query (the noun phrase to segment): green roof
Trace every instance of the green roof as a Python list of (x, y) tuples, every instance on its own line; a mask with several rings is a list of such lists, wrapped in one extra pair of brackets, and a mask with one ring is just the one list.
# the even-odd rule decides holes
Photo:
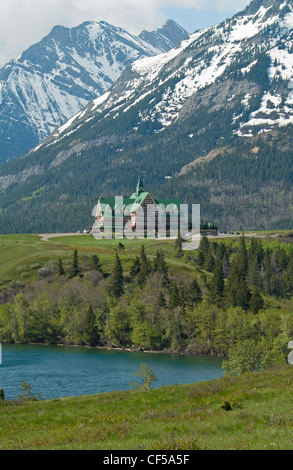
[[(135, 212), (141, 205), (145, 199), (150, 193), (143, 190), (143, 185), (140, 177), (137, 186), (137, 191), (130, 196), (130, 198), (123, 198), (123, 210), (126, 206), (130, 206), (130, 212)], [(173, 204), (178, 207), (182, 204), (180, 199), (154, 199), (154, 203), (163, 205), (166, 207)], [(110, 207), (114, 211), (116, 204), (115, 198), (100, 198), (100, 203)]]

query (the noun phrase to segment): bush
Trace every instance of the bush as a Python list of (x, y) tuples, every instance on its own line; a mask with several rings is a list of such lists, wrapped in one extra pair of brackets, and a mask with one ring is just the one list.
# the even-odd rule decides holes
[(39, 277), (42, 278), (47, 278), (53, 275), (53, 272), (52, 268), (46, 267), (44, 267), (40, 269), (37, 272)]

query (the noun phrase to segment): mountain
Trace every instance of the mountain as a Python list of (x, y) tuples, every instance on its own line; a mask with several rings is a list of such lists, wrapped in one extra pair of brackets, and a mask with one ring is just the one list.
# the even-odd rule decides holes
[(177, 45), (187, 32), (170, 19), (162, 28), (153, 32), (143, 32), (138, 37), (131, 35), (122, 29), (103, 22), (86, 22), (75, 28), (68, 28), (61, 26), (54, 27), (50, 34), (37, 44), (33, 45), (19, 57), (11, 61), (0, 70), (0, 162), (26, 153), (34, 147), (57, 127), (83, 108), (91, 100), (104, 93), (118, 79), (125, 67), (138, 58), (148, 57), (167, 51)]
[(236, 229), (291, 228), (293, 222), (292, 207), (292, 144), (293, 102), (291, 88), (293, 73), (293, 0), (254, 0), (245, 10), (218, 25), (197, 31), (168, 52), (155, 56), (139, 59), (128, 66), (109, 90), (73, 116), (26, 156), (0, 167), (1, 212), (0, 219), (2, 232), (77, 230), (90, 223), (92, 209), (99, 196), (126, 195), (131, 194), (139, 176), (143, 178), (145, 186), (157, 197), (180, 197), (184, 202), (201, 204), (203, 218), (214, 220), (220, 227)]

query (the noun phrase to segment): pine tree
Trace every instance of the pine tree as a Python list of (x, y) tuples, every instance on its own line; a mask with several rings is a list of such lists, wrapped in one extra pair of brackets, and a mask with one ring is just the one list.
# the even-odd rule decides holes
[(175, 239), (174, 247), (178, 258), (181, 258), (183, 254), (182, 249), (183, 238), (182, 238), (180, 233), (178, 233), (178, 236), (176, 240)]
[(265, 293), (270, 294), (272, 293), (271, 285), (272, 275), (273, 274), (271, 257), (271, 253), (269, 249), (267, 249), (264, 256), (264, 265), (263, 282), (263, 286)]
[(261, 294), (259, 289), (257, 288), (256, 288), (251, 297), (249, 304), (249, 310), (250, 310), (255, 314), (257, 314), (259, 310), (260, 310), (263, 308), (264, 304), (264, 302)]
[(238, 252), (236, 256), (238, 267), (239, 272), (244, 279), (246, 278), (248, 267), (248, 256), (244, 235), (243, 233), (240, 239), (240, 246)]
[(140, 271), (138, 275), (138, 281), (137, 279), (138, 284), (142, 287), (145, 283), (146, 279), (148, 275), (152, 270), (151, 264), (149, 260), (146, 255), (144, 246), (143, 244), (141, 249), (140, 256)]
[(169, 300), (169, 309), (171, 310), (175, 308), (180, 305), (180, 295), (178, 287), (176, 283), (174, 283), (172, 289)]
[(196, 279), (194, 279), (189, 287), (187, 291), (186, 299), (187, 305), (191, 308), (195, 305), (201, 302), (203, 297), (202, 296), (202, 292), (198, 283)]
[(243, 310), (248, 310), (251, 297), (251, 294), (247, 286), (246, 280), (241, 278), (238, 284), (235, 300), (237, 302), (236, 306), (240, 306)]
[(251, 295), (246, 282), (244, 275), (243, 268), (243, 264), (239, 263), (239, 258), (236, 256), (233, 261), (230, 274), (227, 283), (225, 287), (225, 293), (226, 303), (235, 307), (239, 306), (245, 310), (248, 310), (249, 306), (250, 297)]
[(165, 257), (162, 250), (160, 250), (162, 249), (158, 250), (155, 257), (153, 261), (153, 272), (157, 272), (163, 276), (163, 283), (166, 287), (167, 286), (169, 282), (168, 275), (168, 269), (165, 261)]
[(208, 252), (205, 258), (205, 261), (203, 267), (206, 271), (211, 272), (213, 272), (215, 265), (215, 260), (212, 251), (211, 247), (209, 246)]
[(201, 239), (198, 251), (198, 264), (202, 267), (204, 264), (209, 251), (209, 242), (206, 235), (204, 234)]
[(81, 271), (79, 267), (78, 256), (78, 252), (75, 248), (73, 256), (72, 266), (70, 270), (70, 278), (76, 277), (76, 276), (80, 275)]
[(97, 271), (103, 274), (102, 264), (101, 263), (98, 255), (97, 254), (93, 254), (90, 259), (90, 263), (92, 270)]
[(225, 283), (222, 262), (220, 261), (214, 271), (214, 273), (213, 277), (209, 286), (209, 300), (213, 303), (221, 303), (224, 295), (224, 291)]
[(166, 300), (162, 291), (163, 290), (160, 290), (156, 300), (155, 306), (159, 308), (166, 308), (167, 304)]
[(258, 261), (258, 257), (256, 253), (253, 258), (250, 261), (247, 274), (247, 282), (252, 286), (256, 287), (260, 287), (261, 283), (260, 274), (260, 267)]
[(257, 258), (257, 262), (259, 266), (263, 263), (264, 255), (264, 251), (263, 249), (261, 240), (256, 238), (252, 238), (250, 244), (249, 251), (248, 249), (248, 254), (249, 264), (254, 261), (255, 257)]
[(64, 268), (63, 266), (62, 259), (59, 259), (58, 266), (58, 276), (60, 276), (64, 275)]
[(117, 298), (121, 297), (124, 292), (124, 281), (123, 270), (122, 266), (121, 261), (117, 253), (116, 254), (115, 264), (114, 266), (110, 281), (109, 291), (111, 296), (117, 299)]
[(141, 266), (140, 260), (138, 256), (137, 255), (130, 269), (130, 273), (132, 277), (135, 277), (140, 272)]
[(91, 346), (95, 346), (98, 342), (98, 336), (96, 326), (96, 320), (92, 305), (89, 305), (86, 311), (83, 324), (83, 337), (86, 343), (90, 345)]

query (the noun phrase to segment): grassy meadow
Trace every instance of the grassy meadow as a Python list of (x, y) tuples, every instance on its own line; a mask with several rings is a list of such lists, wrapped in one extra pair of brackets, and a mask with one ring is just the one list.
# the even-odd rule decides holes
[(147, 391), (133, 390), (72, 398), (63, 398), (46, 401), (31, 401), (0, 406), (0, 450), (60, 450), (64, 449), (71, 450), (199, 450), (293, 450), (293, 368), (288, 366), (260, 372), (249, 373), (239, 377), (227, 377), (207, 382), (185, 385), (179, 385)]
[[(293, 450), (293, 367), (284, 365), (235, 377), (228, 376), (214, 381), (166, 387), (149, 391), (131, 390), (70, 398), (61, 398), (52, 400), (0, 402), (0, 450), (50, 449), (155, 450), (264, 450)], [(71, 263), (74, 250), (78, 250), (80, 262), (86, 261), (92, 254), (98, 253), (105, 273), (111, 274), (117, 249), (126, 274), (141, 248), (142, 240), (96, 240), (89, 235), (56, 237), (44, 242), (39, 235), (0, 235), (0, 291), (16, 281), (29, 285), (38, 277), (37, 270), (52, 260), (62, 259), (66, 267)], [(146, 253), (151, 260), (155, 257), (158, 248), (162, 248), (171, 275), (179, 274), (194, 277), (212, 279), (213, 273), (200, 269), (192, 252), (186, 252), (180, 259), (176, 254), (173, 241), (143, 240)], [(263, 295), (265, 308), (271, 310), (272, 320), (284, 311), (291, 315), (293, 311), (293, 299)], [(282, 237), (276, 238), (274, 233), (261, 233), (263, 246), (274, 249), (279, 246), (287, 250), (291, 246)], [(214, 238), (209, 241), (217, 243), (221, 240), (227, 245), (239, 246), (239, 238)], [(119, 249), (119, 242), (123, 243), (125, 249)], [(284, 237), (291, 234), (283, 232)]]

